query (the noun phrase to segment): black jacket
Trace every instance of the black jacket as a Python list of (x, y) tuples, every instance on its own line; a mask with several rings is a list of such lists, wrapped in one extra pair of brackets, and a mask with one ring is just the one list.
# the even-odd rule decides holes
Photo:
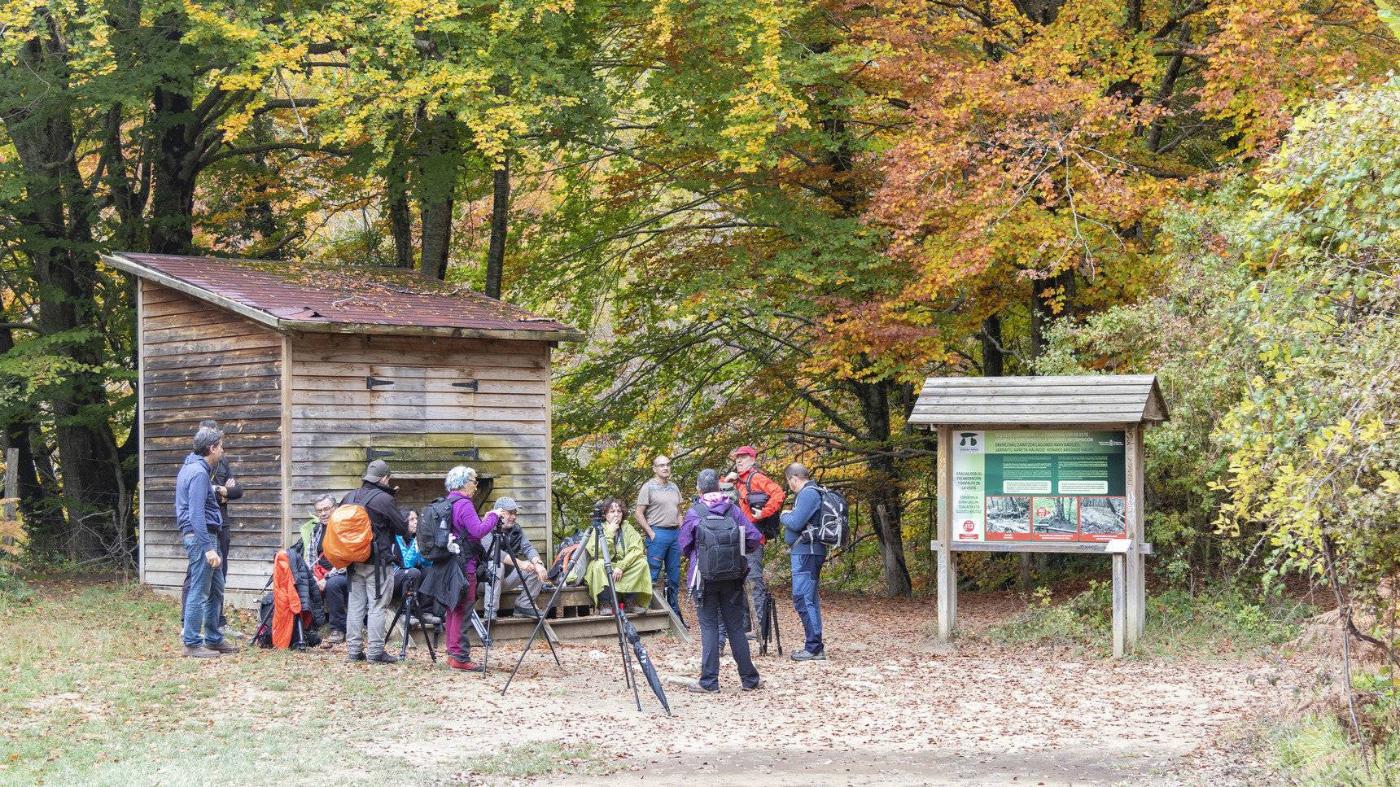
[(326, 614), (324, 609), (323, 596), (310, 569), (305, 562), (303, 541), (300, 538), (286, 550), (290, 559), (292, 573), (301, 601), (303, 611), (309, 611), (312, 615), (313, 625), (320, 626), (326, 622)]
[[(223, 486), (227, 488), (228, 481), (236, 479), (226, 457), (220, 459), (211, 472), (211, 483), (216, 486)], [(219, 497), (218, 502), (223, 521), (227, 523), (227, 502), (242, 498), (244, 491), (241, 484), (236, 484), (233, 488), (229, 488), (227, 497)]]
[(408, 516), (395, 505), (394, 489), (374, 482), (364, 481), (361, 487), (346, 495), (341, 504), (358, 504), (365, 507), (370, 518), (373, 535), (373, 548), (375, 560), (390, 563), (396, 547), (394, 536), (407, 538), (409, 534)]
[[(502, 555), (509, 555), (513, 558), (528, 561), (540, 559), (540, 555), (523, 531), (522, 526), (519, 523), (503, 530)], [(485, 556), (478, 562), (478, 578), (483, 580), (487, 578), (487, 561), (491, 556), (496, 531), (492, 530), (480, 543)], [(502, 577), (508, 576), (514, 568), (506, 565), (501, 573)]]

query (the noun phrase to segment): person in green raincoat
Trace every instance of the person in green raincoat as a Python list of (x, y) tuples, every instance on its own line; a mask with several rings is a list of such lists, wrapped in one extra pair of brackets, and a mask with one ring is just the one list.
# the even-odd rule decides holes
[[(621, 501), (610, 497), (601, 504), (604, 514), (603, 529), (613, 569), (613, 581), (617, 592), (623, 596), (624, 606), (645, 609), (649, 607), (653, 591), (650, 571), (643, 537), (633, 524), (625, 521), (625, 508)], [(611, 615), (614, 601), (610, 596), (602, 558), (592, 533), (584, 541), (589, 559), (584, 581), (601, 615)]]

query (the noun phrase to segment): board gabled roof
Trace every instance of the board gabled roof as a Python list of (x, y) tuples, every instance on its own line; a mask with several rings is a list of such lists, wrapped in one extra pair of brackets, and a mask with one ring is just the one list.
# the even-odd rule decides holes
[(909, 421), (918, 425), (994, 426), (1076, 424), (1124, 424), (1157, 423), (1167, 419), (1168, 413), (1154, 375), (1093, 375), (1083, 376), (927, 378)]
[(536, 316), (518, 307), (457, 286), (426, 278), (412, 271), (357, 265), (312, 266), (288, 262), (122, 252), (101, 255), (104, 261), (115, 268), (229, 310), (280, 331), (450, 336), (548, 341), (575, 341), (585, 338), (579, 331), (555, 320)]

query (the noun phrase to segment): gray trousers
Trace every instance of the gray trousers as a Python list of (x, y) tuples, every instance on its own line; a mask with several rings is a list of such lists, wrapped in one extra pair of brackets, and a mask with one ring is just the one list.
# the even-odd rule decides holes
[(764, 545), (760, 544), (757, 548), (747, 554), (748, 568), (748, 574), (747, 581), (750, 603), (744, 607), (744, 631), (756, 631), (753, 618), (762, 614), (763, 609), (769, 598), (769, 593), (763, 573), (763, 565)]
[(363, 641), (365, 637), (364, 622), (368, 614), (368, 638), (367, 655), (374, 656), (384, 652), (387, 619), (386, 611), (393, 597), (393, 573), (387, 569), (383, 571), (376, 589), (375, 565), (368, 563), (358, 563), (350, 566), (347, 572), (349, 580), (348, 607), (346, 625), (347, 653), (354, 654), (365, 652)]
[[(496, 606), (499, 614), (499, 607), (502, 591), (519, 589), (523, 582), (528, 588), (530, 596), (534, 598), (536, 604), (546, 603), (547, 599), (540, 599), (543, 591), (543, 581), (533, 573), (526, 575), (517, 569), (511, 568), (503, 580), (487, 587), (487, 604)], [(531, 611), (530, 601), (524, 592), (517, 596), (515, 606), (517, 610)]]

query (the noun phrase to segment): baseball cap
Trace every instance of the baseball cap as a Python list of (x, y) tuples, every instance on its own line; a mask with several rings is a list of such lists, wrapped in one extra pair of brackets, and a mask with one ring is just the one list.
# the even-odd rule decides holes
[(362, 478), (363, 480), (376, 481), (382, 478), (390, 475), (390, 469), (387, 462), (381, 459), (377, 459), (369, 463)]
[(745, 455), (752, 457), (757, 457), (757, 450), (752, 445), (745, 445), (733, 450), (730, 454), (731, 459), (732, 458)]
[(494, 508), (498, 510), (509, 511), (517, 511), (519, 507), (518, 503), (511, 497), (501, 497), (495, 503)]

